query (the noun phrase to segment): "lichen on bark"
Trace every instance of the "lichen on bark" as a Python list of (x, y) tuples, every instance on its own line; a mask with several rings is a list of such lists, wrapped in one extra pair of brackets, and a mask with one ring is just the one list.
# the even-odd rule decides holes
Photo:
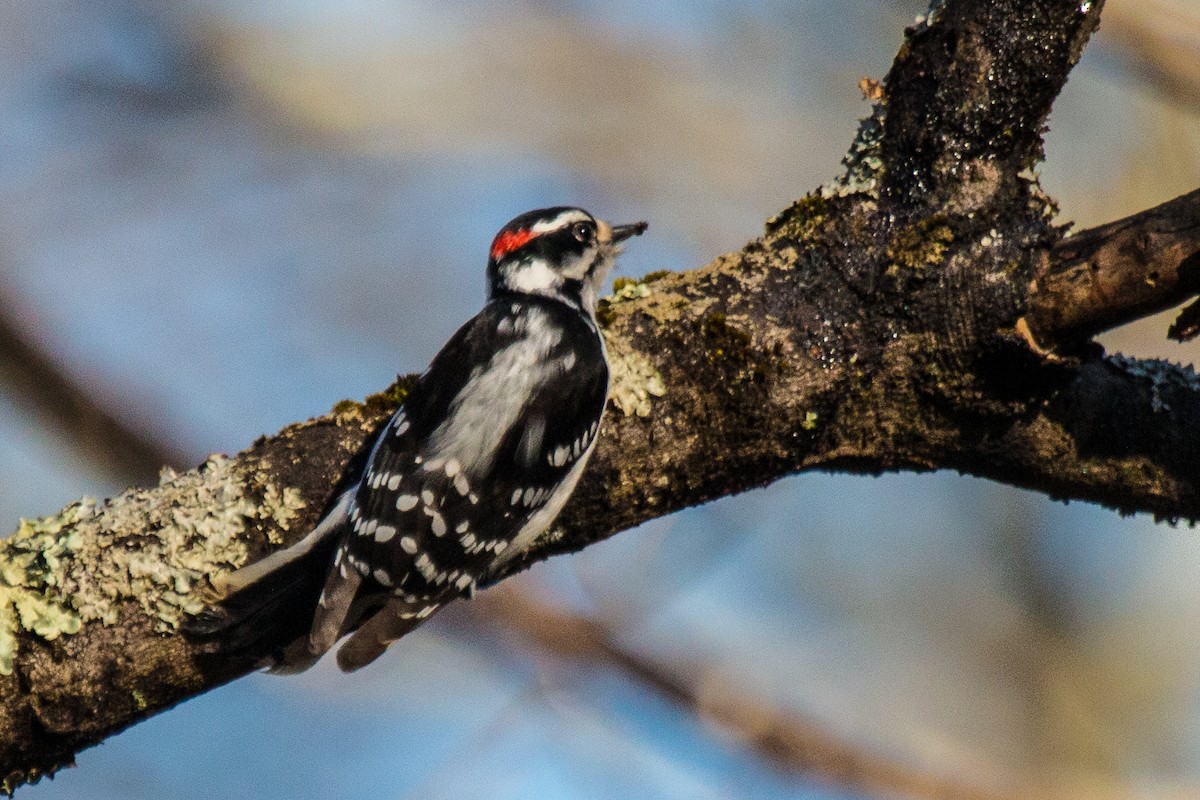
[(248, 550), (243, 535), (249, 520), (270, 521), (272, 534), (286, 529), (305, 503), (294, 486), (281, 488), (261, 474), (247, 474), (228, 458), (213, 455), (201, 468), (180, 474), (165, 469), (159, 487), (150, 490), (132, 489), (103, 504), (89, 497), (71, 504), (54, 516), (21, 521), (15, 534), (0, 542), (0, 675), (11, 675), (22, 630), (48, 642), (77, 632), (86, 624), (116, 625), (126, 601), (135, 601), (152, 621), (152, 629), (166, 634), (177, 630), (184, 616), (203, 609), (203, 601), (195, 590), (220, 573), (244, 564)]

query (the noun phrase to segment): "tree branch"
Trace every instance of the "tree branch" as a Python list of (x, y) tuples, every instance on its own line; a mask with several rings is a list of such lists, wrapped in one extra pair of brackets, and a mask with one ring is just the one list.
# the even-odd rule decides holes
[[(1084, 341), (1101, 332), (1181, 304), (1200, 293), (1200, 189), (1138, 214), (1078, 233), (1062, 240), (1054, 249), (1051, 262), (1032, 287), (1027, 315), (1031, 328), (1041, 341), (1069, 343)], [(1181, 330), (1179, 338), (1187, 338)]]
[[(1101, 3), (950, 0), (910, 33), (887, 79), (887, 90), (853, 145), (842, 180), (800, 200), (769, 222), (764, 236), (700, 269), (626, 285), (600, 309), (613, 365), (612, 403), (594, 459), (554, 533), (489, 578), (495, 582), (553, 554), (574, 551), (645, 520), (810, 469), (866, 472), (952, 468), (1049, 493), (1172, 518), (1200, 519), (1200, 382), (1190, 368), (1104, 356), (1094, 348), (1072, 359), (1046, 358), (1015, 332), (1061, 252), (1051, 202), (1025, 172), (1039, 152), (1042, 120), (1099, 17)], [(404, 396), (403, 381), (394, 390), (259, 440), (249, 451), (106, 502), (75, 504), (56, 517), (24, 525), (0, 555), (0, 768), (12, 784), (68, 761), (77, 750), (174, 703), (253, 669), (254, 653), (235, 660), (176, 634), (179, 619), (202, 604), (195, 590), (215, 575), (304, 535), (378, 427)]]
[(883, 142), (883, 160), (887, 167), (883, 194), (909, 213), (956, 204), (977, 205), (998, 191), (1017, 192), (1020, 173), (1042, 156), (1041, 128), (1069, 73), (1099, 22), (1103, 1), (1030, 3), (1026, 0), (1002, 0), (998, 2), (935, 2), (927, 21), (912, 29), (885, 82), (889, 92), (888, 123)]

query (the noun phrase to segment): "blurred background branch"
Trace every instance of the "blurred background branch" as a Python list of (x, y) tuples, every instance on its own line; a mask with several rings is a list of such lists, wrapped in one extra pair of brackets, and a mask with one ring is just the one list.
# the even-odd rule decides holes
[(1200, 107), (1200, 11), (1194, 5), (1165, 2), (1161, 0), (1146, 0), (1138, 3), (1113, 3), (1105, 15), (1104, 25), (1107, 38), (1107, 49), (1126, 64), (1130, 77), (1171, 102), (1192, 109)]
[(811, 776), (833, 784), (871, 793), (965, 800), (991, 800), (1018, 796), (946, 781), (907, 768), (834, 736), (821, 727), (729, 685), (714, 666), (702, 663), (654, 663), (622, 645), (610, 621), (555, 610), (552, 600), (504, 584), (480, 597), (480, 602), (458, 606), (449, 624), (463, 626), (465, 636), (499, 636), (508, 646), (531, 647), (575, 663), (580, 668), (610, 667), (669, 699), (703, 721), (720, 727), (786, 774)]
[(17, 317), (12, 296), (0, 285), (0, 383), (4, 392), (25, 411), (36, 415), (44, 426), (62, 438), (67, 445), (92, 468), (108, 474), (116, 481), (134, 485), (153, 484), (163, 466), (181, 468), (189, 464), (189, 459), (179, 450), (166, 443), (147, 429), (140, 429), (113, 410), (110, 403), (96, 397), (80, 384), (48, 353), (40, 349), (36, 324)]

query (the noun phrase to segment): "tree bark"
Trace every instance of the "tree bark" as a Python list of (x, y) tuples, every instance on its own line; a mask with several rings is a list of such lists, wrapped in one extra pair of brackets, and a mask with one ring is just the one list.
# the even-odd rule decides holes
[[(1067, 343), (1084, 341), (1108, 329), (1177, 306), (1200, 292), (1200, 192), (1196, 190), (1145, 212), (1065, 238), (1055, 247), (1052, 265), (1038, 276), (1031, 290), (1027, 318), (1040, 339)], [(1182, 340), (1192, 337), (1182, 333), (1174, 338)]]
[[(624, 283), (600, 308), (614, 370), (611, 402), (596, 456), (552, 535), (490, 577), (493, 583), (554, 554), (572, 552), (654, 517), (812, 469), (866, 473), (950, 468), (1048, 493), (1193, 522), (1200, 518), (1200, 379), (1189, 367), (1106, 355), (1087, 339), (1095, 332), (1194, 295), (1200, 226), (1163, 224), (1197, 209), (1197, 192), (1142, 215), (1066, 238), (1054, 224), (1055, 207), (1032, 176), (1044, 119), (1100, 17), (1102, 1), (948, 0), (909, 30), (870, 118), (865, 119), (838, 181), (805, 197), (767, 222), (765, 235), (701, 268)], [(254, 654), (230, 659), (178, 633), (180, 619), (203, 606), (201, 591), (210, 578), (304, 535), (354, 469), (373, 433), (403, 398), (407, 378), (385, 392), (261, 439), (244, 452), (107, 501), (75, 503), (58, 516), (25, 524), (0, 552), (0, 765), (8, 789), (70, 762), (75, 752), (173, 704), (254, 669)]]

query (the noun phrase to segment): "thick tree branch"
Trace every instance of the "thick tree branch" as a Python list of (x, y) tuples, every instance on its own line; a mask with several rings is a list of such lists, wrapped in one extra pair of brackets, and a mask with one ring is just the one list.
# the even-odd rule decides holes
[(1040, 341), (1071, 343), (1084, 341), (1101, 332), (1185, 302), (1200, 293), (1200, 189), (1144, 212), (1064, 238), (1054, 249), (1051, 262), (1037, 279), (1029, 298), (1028, 321)]
[(927, 22), (912, 29), (885, 82), (889, 93), (888, 123), (883, 141), (884, 194), (907, 213), (955, 204), (977, 205), (995, 191), (1016, 191), (1019, 174), (1041, 157), (1041, 128), (1069, 73), (1099, 22), (1102, 2), (1028, 2), (1024, 0), (1001, 0), (994, 2), (935, 2)]
[(1200, 518), (1200, 378), (1191, 368), (1160, 361), (1097, 356), (1063, 370), (1058, 389), (1049, 393), (1036, 413), (1020, 416), (991, 435), (982, 429), (975, 440), (943, 463), (969, 473), (1040, 491), (1056, 498), (1090, 500), (1128, 513), (1147, 511), (1162, 519), (1195, 521)]
[[(1052, 204), (1025, 172), (1039, 150), (1039, 126), (1099, 15), (1100, 2), (950, 0), (911, 33), (888, 77), (886, 92), (854, 144), (843, 180), (801, 200), (770, 221), (763, 237), (701, 269), (624, 286), (601, 310), (613, 364), (612, 402), (596, 455), (556, 532), (490, 578), (501, 579), (553, 554), (573, 551), (648, 519), (810, 469), (864, 472), (953, 468), (1052, 494), (1180, 519), (1200, 519), (1200, 382), (1189, 368), (1103, 356), (1093, 348), (1071, 359), (1044, 357), (1015, 332), (1060, 253)], [(69, 760), (76, 751), (144, 717), (253, 668), (254, 654), (234, 660), (174, 633), (183, 614), (200, 606), (198, 591), (210, 577), (299, 537), (314, 523), (378, 425), (403, 397), (403, 385), (362, 405), (345, 402), (324, 418), (288, 427), (242, 454), (104, 503), (73, 506), (57, 517), (25, 525), (0, 556), (0, 770), (18, 780)]]

